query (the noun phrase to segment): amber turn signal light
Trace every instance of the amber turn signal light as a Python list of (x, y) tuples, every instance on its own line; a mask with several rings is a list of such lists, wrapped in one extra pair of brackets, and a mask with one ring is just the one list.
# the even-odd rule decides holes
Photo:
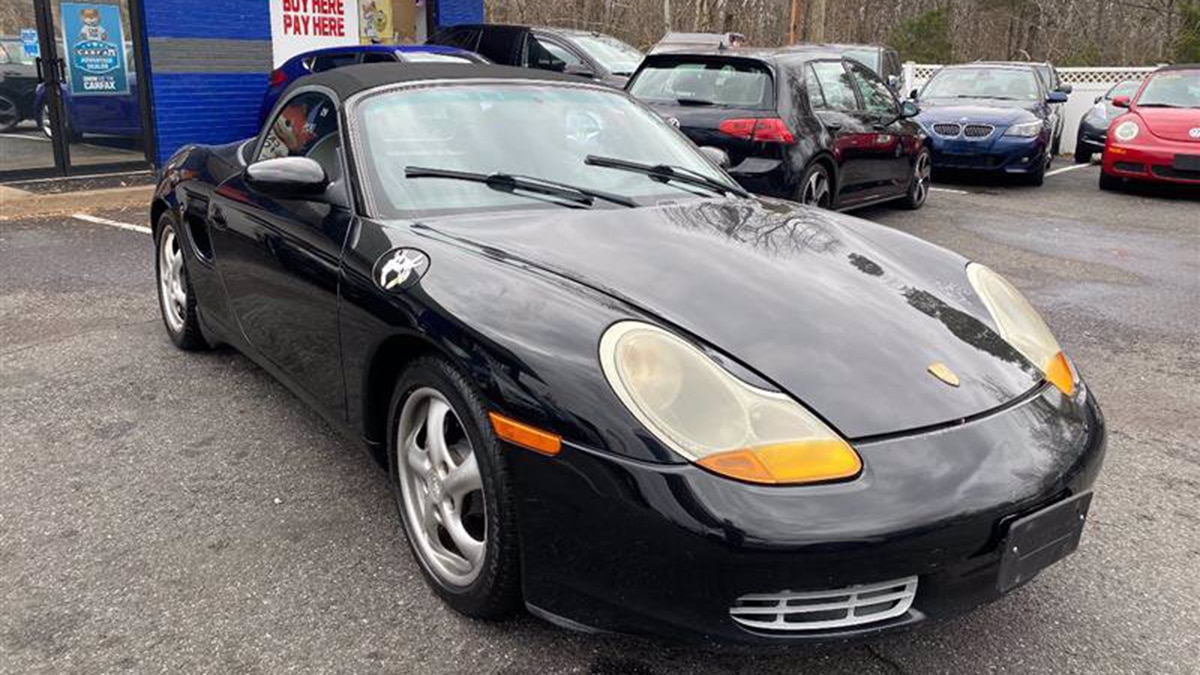
[(1068, 396), (1074, 395), (1075, 387), (1075, 380), (1073, 371), (1064, 353), (1060, 350), (1052, 359), (1045, 369), (1045, 378)]
[(862, 468), (861, 459), (849, 444), (839, 439), (814, 439), (810, 440), (782, 443), (712, 454), (700, 459), (697, 463), (712, 472), (727, 477), (747, 482), (765, 484), (800, 484), (841, 480), (852, 478), (858, 475)]
[(558, 455), (561, 451), (561, 437), (556, 435), (516, 421), (495, 413), (489, 413), (489, 418), (495, 433), (501, 439), (545, 455), (552, 456)]

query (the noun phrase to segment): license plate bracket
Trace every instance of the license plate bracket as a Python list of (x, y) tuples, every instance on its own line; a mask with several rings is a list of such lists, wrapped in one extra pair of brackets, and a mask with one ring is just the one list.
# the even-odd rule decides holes
[(1093, 493), (1087, 491), (1015, 520), (1010, 524), (1002, 545), (1002, 552), (997, 587), (1003, 593), (1027, 581), (1043, 569), (1067, 556), (1078, 548)]
[(1173, 166), (1174, 170), (1189, 172), (1200, 172), (1200, 155), (1184, 155), (1180, 154), (1175, 156)]

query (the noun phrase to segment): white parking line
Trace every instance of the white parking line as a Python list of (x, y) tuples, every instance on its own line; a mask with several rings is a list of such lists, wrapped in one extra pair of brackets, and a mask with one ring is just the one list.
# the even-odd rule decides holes
[(1060, 168), (1050, 171), (1044, 175), (1048, 177), (1071, 171), (1092, 167), (1091, 163), (1085, 163), (1083, 164), (1077, 164)]
[(151, 229), (148, 227), (94, 216), (87, 214), (73, 214), (72, 218), (83, 221), (147, 234), (151, 234)]
[(11, 133), (0, 133), (0, 138), (8, 138), (22, 140), (30, 140), (44, 142), (52, 142), (51, 139), (44, 136), (38, 135), (36, 136)]
[(930, 192), (940, 192), (952, 194), (965, 195), (972, 194), (967, 191), (947, 188), (935, 187), (930, 187)]

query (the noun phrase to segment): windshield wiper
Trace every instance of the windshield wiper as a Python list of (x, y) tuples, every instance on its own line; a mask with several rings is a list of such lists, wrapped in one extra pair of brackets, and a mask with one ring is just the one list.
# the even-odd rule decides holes
[(733, 186), (707, 176), (699, 172), (683, 167), (661, 164), (656, 165), (634, 162), (622, 159), (590, 155), (585, 158), (585, 165), (628, 171), (642, 174), (662, 183), (673, 181), (703, 188), (722, 194), (732, 194), (744, 198), (749, 198), (750, 194), (742, 188)]
[(1148, 103), (1137, 103), (1138, 107), (1147, 108), (1181, 108), (1184, 106), (1179, 106), (1174, 104), (1159, 102), (1150, 102)]
[(596, 199), (628, 207), (636, 207), (637, 203), (628, 197), (539, 178), (514, 174), (498, 173), (487, 174), (416, 166), (405, 166), (405, 178), (436, 178), (458, 180), (480, 183), (496, 191), (514, 193), (518, 190), (562, 199), (581, 205), (590, 207)]

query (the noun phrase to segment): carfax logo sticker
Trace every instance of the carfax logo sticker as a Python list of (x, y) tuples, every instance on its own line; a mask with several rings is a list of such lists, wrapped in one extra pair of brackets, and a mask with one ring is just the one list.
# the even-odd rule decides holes
[(123, 26), (118, 5), (62, 2), (61, 6), (63, 42), (66, 46), (71, 94), (77, 96), (102, 95), (129, 95), (128, 73)]

